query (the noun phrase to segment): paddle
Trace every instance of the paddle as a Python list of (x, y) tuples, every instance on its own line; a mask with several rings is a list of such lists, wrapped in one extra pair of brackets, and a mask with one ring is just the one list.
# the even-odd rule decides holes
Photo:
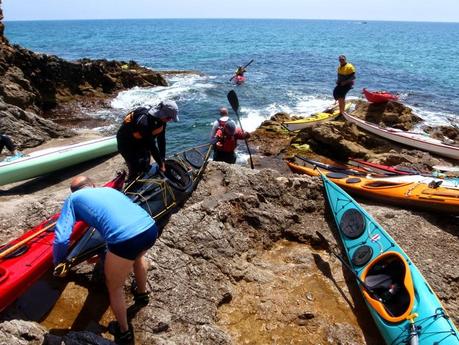
[(317, 236), (318, 236), (322, 243), (324, 243), (326, 246), (325, 250), (330, 253), (334, 255), (344, 266), (356, 279), (360, 285), (364, 288), (371, 297), (381, 302), (383, 302), (380, 297), (376, 295), (372, 289), (368, 287), (368, 286), (358, 275), (341, 256), (337, 253), (335, 249), (328, 241), (320, 232), (316, 231)]
[[(242, 129), (242, 126), (238, 112), (239, 106), (239, 101), (236, 93), (233, 89), (227, 94), (227, 98), (232, 108), (236, 115), (241, 129)], [(250, 160), (250, 163), (251, 169), (254, 169), (254, 166), (252, 158), (251, 153), (247, 140), (247, 138), (244, 138), (245, 143), (247, 148)]]
[(338, 172), (350, 175), (357, 176), (365, 176), (366, 174), (362, 172), (351, 169), (348, 169), (344, 167), (335, 166), (305, 158), (301, 156), (295, 154), (295, 158), (297, 158), (309, 164), (314, 166), (314, 168), (319, 168), (329, 170), (334, 172)]
[(25, 244), (48, 230), (56, 224), (56, 222), (53, 222), (42, 229), (12, 246), (6, 249), (0, 253), (0, 259), (2, 259), (12, 253)]
[[(252, 60), (254, 59), (250, 60), (247, 64), (242, 67), (244, 69), (250, 65), (254, 60)], [(236, 75), (235, 73), (230, 79), (229, 81), (233, 81), (231, 80), (233, 79), (237, 76)]]

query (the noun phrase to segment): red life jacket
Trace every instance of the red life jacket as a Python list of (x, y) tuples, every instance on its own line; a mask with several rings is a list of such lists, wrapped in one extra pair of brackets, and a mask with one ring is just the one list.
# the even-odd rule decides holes
[(240, 128), (236, 128), (236, 133), (232, 136), (227, 135), (222, 127), (219, 127), (217, 131), (215, 136), (217, 139), (217, 143), (220, 143), (221, 145), (216, 144), (215, 147), (216, 150), (226, 152), (234, 152), (237, 146), (237, 140), (239, 139), (243, 139), (247, 136), (246, 135)]

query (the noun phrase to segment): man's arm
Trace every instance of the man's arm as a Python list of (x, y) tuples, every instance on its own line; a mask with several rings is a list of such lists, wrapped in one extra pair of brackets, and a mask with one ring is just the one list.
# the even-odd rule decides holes
[(351, 74), (345, 77), (347, 78), (345, 80), (341, 82), (342, 87), (343, 86), (351, 84), (351, 85), (353, 84), (356, 77), (355, 76), (355, 72)]
[(55, 236), (53, 244), (53, 261), (54, 265), (58, 264), (64, 260), (67, 254), (68, 247), (74, 224), (75, 224), (76, 220), (75, 214), (72, 201), (70, 197), (65, 201), (62, 211), (58, 220), (55, 227)]
[(165, 126), (159, 135), (158, 133), (158, 136), (150, 138), (149, 143), (150, 151), (154, 159), (160, 168), (161, 169), (164, 162), (165, 157), (166, 145), (165, 130)]

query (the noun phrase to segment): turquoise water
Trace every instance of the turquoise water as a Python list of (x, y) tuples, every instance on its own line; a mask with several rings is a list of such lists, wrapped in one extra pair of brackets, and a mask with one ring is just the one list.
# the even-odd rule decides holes
[[(459, 119), (459, 45), (459, 23), (374, 22), (297, 20), (194, 20), (168, 19), (162, 20), (38, 21), (34, 22), (6, 22), (6, 34), (10, 41), (38, 52), (53, 54), (72, 60), (85, 57), (136, 61), (145, 66), (160, 70), (194, 70), (200, 73), (169, 78), (169, 88), (136, 89), (121, 93), (112, 103), (112, 109), (95, 113), (94, 116), (111, 117), (117, 122), (125, 111), (139, 104), (154, 103), (167, 98), (174, 98), (179, 105), (182, 122), (168, 126), (168, 144), (180, 148), (204, 141), (220, 105), (227, 105), (226, 94), (233, 87), (239, 96), (243, 126), (250, 131), (279, 110), (307, 115), (321, 110), (333, 101), (331, 93), (334, 86), (338, 54), (345, 54), (357, 69), (357, 83), (350, 97), (361, 97), (361, 88), (383, 89), (399, 93), (403, 102), (410, 106), (430, 124), (449, 124), (448, 118)], [(256, 61), (249, 67), (246, 84), (240, 86), (232, 85), (229, 80), (235, 67), (252, 59)]]

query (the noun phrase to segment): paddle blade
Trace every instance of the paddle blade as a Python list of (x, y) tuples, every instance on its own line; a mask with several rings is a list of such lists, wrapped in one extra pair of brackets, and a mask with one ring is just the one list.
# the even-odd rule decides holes
[(227, 98), (231, 106), (235, 113), (238, 113), (239, 107), (239, 101), (236, 92), (233, 90), (232, 90), (227, 94)]

